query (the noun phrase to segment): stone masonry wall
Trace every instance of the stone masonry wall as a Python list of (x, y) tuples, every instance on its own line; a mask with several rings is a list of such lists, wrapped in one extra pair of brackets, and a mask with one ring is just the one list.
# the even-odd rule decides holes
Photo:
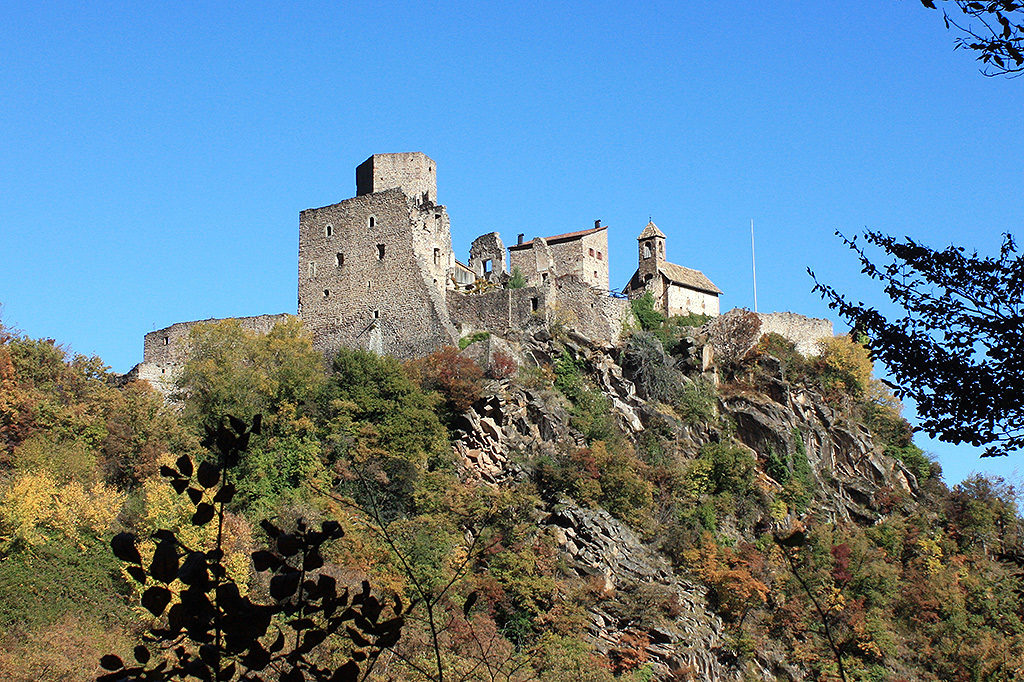
[(334, 205), (301, 211), (299, 235), (299, 316), (313, 336), (315, 346), (328, 356), (342, 347), (359, 347), (402, 358), (417, 357), (455, 341), (456, 335), (446, 310), (445, 285), (448, 269), (453, 262), (445, 207), (421, 204), (398, 188), (355, 197)]
[(459, 330), (461, 337), (476, 331), (486, 330), (500, 336), (507, 334), (511, 330), (522, 329), (539, 320), (548, 321), (549, 308), (548, 304), (551, 293), (549, 286), (514, 289), (496, 289), (479, 294), (448, 291), (448, 309), (453, 322)]
[(143, 362), (129, 371), (127, 378), (147, 380), (158, 390), (166, 395), (170, 393), (177, 372), (187, 359), (187, 355), (190, 348), (190, 336), (192, 329), (199, 325), (221, 322), (227, 319), (237, 321), (243, 329), (261, 334), (265, 334), (271, 331), (275, 325), (292, 317), (289, 313), (235, 318), (212, 318), (204, 320), (176, 323), (165, 328), (148, 333), (144, 338)]
[(577, 277), (570, 275), (558, 278), (555, 282), (556, 297), (554, 303), (555, 318), (580, 334), (596, 342), (604, 342), (617, 343), (627, 322), (632, 321), (632, 310), (627, 300), (609, 296), (595, 289)]
[(436, 182), (436, 163), (420, 151), (411, 153), (375, 154), (356, 168), (357, 195), (361, 195), (379, 192), (395, 188), (401, 188), (418, 203), (437, 203)]
[(790, 340), (796, 345), (796, 349), (805, 356), (811, 357), (819, 355), (818, 342), (823, 339), (833, 337), (833, 324), (829, 319), (812, 318), (789, 312), (776, 312), (765, 314), (757, 314), (761, 320), (761, 334), (776, 333)]

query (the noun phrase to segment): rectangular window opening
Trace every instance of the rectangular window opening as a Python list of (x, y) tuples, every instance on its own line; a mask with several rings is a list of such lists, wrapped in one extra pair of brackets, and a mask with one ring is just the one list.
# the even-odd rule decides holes
[(535, 312), (538, 311), (539, 307), (539, 299), (535, 297), (531, 299), (531, 311)]
[(485, 274), (490, 274), (492, 271), (492, 260), (489, 259), (484, 261), (483, 268)]
[(589, 256), (593, 257), (595, 255), (595, 251), (593, 248), (589, 248)]
[(385, 256), (385, 244), (377, 244), (377, 255), (379, 260), (383, 260)]
[(343, 266), (344, 264), (344, 254), (340, 252), (339, 251), (336, 255), (336, 263), (339, 268)]
[(169, 338), (168, 336), (164, 336), (163, 339), (163, 345), (169, 345)]

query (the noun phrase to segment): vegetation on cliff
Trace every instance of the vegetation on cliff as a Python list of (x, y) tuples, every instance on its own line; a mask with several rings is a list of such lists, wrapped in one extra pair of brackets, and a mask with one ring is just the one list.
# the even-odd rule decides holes
[[(213, 460), (201, 439), (229, 415), (263, 419), (231, 474), (236, 491), (224, 508), (224, 563), (249, 604), (272, 604), (276, 588), (250, 557), (273, 540), (262, 520), (283, 528), (337, 523), (346, 533), (321, 549), (324, 565), (310, 570), (356, 589), (366, 579), (383, 603), (415, 603), (397, 641), (377, 659), (372, 679), (568, 680), (731, 679), (839, 679), (874, 680), (1014, 679), (1024, 668), (1021, 527), (1012, 486), (979, 476), (947, 489), (937, 466), (915, 447), (894, 397), (873, 377), (866, 348), (844, 336), (826, 342), (817, 358), (804, 358), (783, 338), (769, 335), (740, 363), (719, 369), (718, 382), (694, 360), (699, 328), (657, 320), (617, 349), (596, 347), (559, 329), (516, 340), (523, 368), (518, 372), (506, 351), (487, 352), (480, 366), (468, 358), (494, 338), (406, 365), (362, 351), (343, 351), (326, 367), (299, 326), (285, 323), (263, 338), (224, 322), (194, 332), (195, 354), (180, 378), (179, 407), (170, 407), (144, 383), (120, 384), (99, 360), (70, 356), (57, 345), (5, 332), (0, 345), (0, 678), (20, 680), (91, 679), (104, 653), (130, 661), (144, 631), (162, 622), (139, 605), (140, 589), (109, 549), (111, 537), (132, 532), (146, 561), (157, 550), (151, 535), (163, 527), (197, 545), (210, 539), (191, 520), (197, 506), (172, 491), (160, 468)], [(482, 483), (451, 441), (465, 438), (472, 421), (503, 449), (498, 483)], [(334, 636), (316, 646), (317, 666), (339, 667), (351, 658), (352, 639)], [(603, 537), (616, 548), (590, 557), (588, 547)], [(492, 411), (498, 405), (523, 404), (521, 417)], [(714, 642), (706, 651), (688, 651), (686, 640)], [(614, 555), (619, 569), (591, 570)]]

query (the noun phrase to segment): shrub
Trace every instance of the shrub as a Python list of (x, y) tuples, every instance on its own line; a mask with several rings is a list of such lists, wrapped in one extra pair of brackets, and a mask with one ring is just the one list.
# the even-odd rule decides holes
[(643, 295), (632, 300), (631, 305), (632, 310), (643, 330), (650, 331), (661, 327), (665, 320), (665, 316), (654, 309), (655, 303), (653, 295), (650, 291), (645, 291)]
[(517, 289), (524, 288), (527, 284), (527, 280), (518, 266), (514, 266), (511, 273), (511, 276), (508, 282), (508, 287), (511, 289)]
[(849, 336), (843, 335), (820, 341), (820, 354), (815, 363), (825, 389), (840, 389), (859, 399), (866, 395), (871, 381), (873, 366), (868, 349), (863, 343), (853, 341)]
[(410, 373), (423, 389), (440, 393), (450, 411), (455, 414), (463, 414), (479, 398), (483, 387), (483, 371), (475, 361), (459, 354), (458, 350), (452, 347), (445, 347), (425, 357), (412, 361), (409, 365)]
[(460, 338), (458, 345), (460, 350), (464, 350), (470, 345), (477, 342), (486, 340), (490, 338), (490, 333), (486, 331), (478, 331), (468, 336)]
[(671, 367), (671, 359), (667, 354), (662, 343), (653, 333), (642, 331), (632, 334), (629, 338), (622, 354), (622, 365), (632, 374), (633, 380), (643, 397), (654, 400), (665, 401), (672, 397), (679, 387), (679, 374)]
[(672, 404), (677, 414), (688, 423), (693, 425), (712, 422), (716, 416), (717, 400), (717, 391), (713, 383), (701, 377), (684, 382), (679, 390), (675, 393)]
[(497, 350), (492, 356), (491, 361), (486, 373), (488, 377), (497, 380), (510, 378), (516, 375), (519, 369), (518, 364), (509, 354)]

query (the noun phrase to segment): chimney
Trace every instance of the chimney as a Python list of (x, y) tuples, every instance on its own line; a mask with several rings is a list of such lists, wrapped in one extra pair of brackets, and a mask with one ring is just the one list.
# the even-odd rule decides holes
[(524, 237), (524, 233), (519, 233), (517, 237), (517, 245), (519, 245), (523, 244)]
[(596, 219), (595, 222), (594, 227), (595, 225), (595, 229), (601, 227), (601, 221), (600, 219)]

